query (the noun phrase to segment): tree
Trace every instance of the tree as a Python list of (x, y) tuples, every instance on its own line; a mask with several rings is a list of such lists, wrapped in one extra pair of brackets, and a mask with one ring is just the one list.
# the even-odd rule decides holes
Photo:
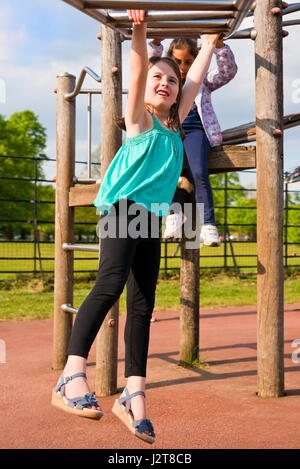
[[(225, 174), (217, 174), (210, 176), (210, 182), (213, 189), (213, 195), (215, 210), (216, 225), (224, 225), (225, 219), (224, 217), (225, 209), (224, 210), (226, 200), (225, 198), (226, 196), (224, 188), (225, 188)], [(227, 207), (235, 204), (238, 199), (246, 198), (247, 194), (246, 190), (239, 182), (239, 177), (237, 173), (231, 172), (227, 174)], [(234, 223), (231, 219), (231, 213), (233, 210), (228, 209), (227, 216), (227, 224)], [(220, 234), (222, 233), (222, 229), (220, 229)]]
[(298, 193), (294, 199), (295, 200), (292, 200), (289, 195), (288, 214), (288, 219), (287, 238), (289, 243), (300, 243), (300, 232), (299, 228), (300, 224), (300, 209), (299, 198)]
[[(43, 159), (47, 158), (43, 152), (46, 146), (46, 129), (39, 123), (36, 115), (32, 111), (27, 110), (15, 113), (6, 120), (4, 116), (0, 115), (0, 155), (32, 157), (38, 156)], [(33, 220), (33, 207), (32, 203), (8, 201), (11, 200), (25, 200), (32, 201), (34, 193), (34, 183), (22, 180), (8, 180), (2, 179), (0, 189), (0, 221), (0, 232), (5, 233), (10, 238), (17, 233), (25, 234), (31, 230), (30, 225), (26, 223), (16, 223), (12, 220)], [(0, 158), (0, 178), (10, 178), (33, 179), (35, 170), (33, 161), (29, 159), (13, 158)], [(42, 168), (42, 160), (37, 162), (37, 178), (41, 178), (44, 176)]]
[(241, 235), (242, 234), (247, 236), (249, 240), (254, 241), (256, 240), (257, 224), (257, 213), (256, 208), (257, 202), (255, 198), (238, 198), (232, 206), (240, 207), (230, 210), (229, 219), (229, 223), (235, 225), (232, 231), (237, 232)]

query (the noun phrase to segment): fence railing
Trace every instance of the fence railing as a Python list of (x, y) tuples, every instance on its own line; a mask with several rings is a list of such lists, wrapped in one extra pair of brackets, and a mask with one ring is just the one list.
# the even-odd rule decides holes
[[(52, 273), (54, 269), (54, 232), (55, 194), (54, 181), (45, 177), (43, 171), (44, 162), (55, 164), (55, 159), (45, 159), (38, 157), (28, 157), (0, 155), (0, 273), (0, 278), (10, 274), (39, 274)], [(233, 193), (242, 191), (248, 195), (256, 192), (255, 188), (250, 189), (228, 186), (228, 177), (225, 173), (222, 187), (213, 187), (214, 194), (221, 193), (223, 203), (220, 203), (220, 197), (216, 197), (219, 201), (215, 206), (218, 230), (223, 242), (219, 248), (211, 248), (204, 246), (200, 250), (200, 269), (234, 269), (237, 275), (244, 271), (257, 273), (256, 237), (255, 239), (256, 223), (246, 223), (246, 212), (256, 210), (256, 206), (242, 206), (229, 200)], [(283, 188), (285, 197), (283, 237), (284, 268), (300, 267), (300, 192), (288, 189), (289, 184), (285, 183)], [(96, 227), (97, 221), (96, 208), (89, 211), (85, 206), (84, 211), (75, 208), (75, 229), (76, 243), (97, 244)], [(180, 243), (168, 240), (162, 242), (161, 272), (177, 272), (180, 267)], [(74, 259), (74, 272), (93, 272), (98, 270), (98, 254), (91, 252), (76, 252)], [(6, 170), (4, 163), (9, 160), (13, 160), (13, 174)], [(241, 221), (231, 221), (233, 211), (239, 211)], [(86, 165), (86, 162), (76, 161), (77, 165)], [(20, 162), (22, 162), (22, 172), (17, 169)], [(249, 228), (252, 234), (248, 236)], [(24, 171), (24, 162), (27, 169)], [(96, 165), (101, 163), (90, 163)], [(297, 235), (299, 230), (299, 240)]]

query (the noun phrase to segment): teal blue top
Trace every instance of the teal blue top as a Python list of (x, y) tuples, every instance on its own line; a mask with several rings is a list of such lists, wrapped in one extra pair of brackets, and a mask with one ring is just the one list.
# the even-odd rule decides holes
[(105, 174), (97, 196), (93, 203), (99, 211), (107, 213), (113, 204), (122, 199), (131, 200), (146, 207), (149, 211), (161, 216), (165, 216), (171, 203), (182, 168), (183, 158), (183, 147), (179, 130), (176, 132), (163, 128), (153, 115), (153, 128), (133, 137), (128, 137), (116, 154)]

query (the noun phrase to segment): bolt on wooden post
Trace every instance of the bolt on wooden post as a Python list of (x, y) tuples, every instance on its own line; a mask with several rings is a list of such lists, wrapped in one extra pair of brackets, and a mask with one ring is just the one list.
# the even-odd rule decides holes
[(256, 101), (256, 135), (257, 183), (257, 218), (258, 292), (257, 355), (258, 377), (258, 395), (262, 397), (278, 397), (284, 395), (283, 338), (283, 316), (284, 306), (283, 293), (284, 281), (283, 258), (283, 138), (276, 129), (282, 130), (283, 102), (282, 34), (282, 20), (281, 15), (274, 15), (270, 9), (281, 6), (281, 1), (259, 0), (256, 4), (254, 15), (254, 25), (257, 32), (255, 43)]
[[(114, 118), (122, 116), (122, 98), (121, 45), (120, 34), (115, 32), (111, 28), (101, 25), (101, 79), (102, 87), (101, 120), (101, 152), (102, 156), (101, 167), (101, 179), (103, 179), (105, 172), (122, 143), (122, 134), (121, 130), (117, 128), (114, 122)], [(97, 337), (96, 366), (96, 377), (95, 390), (97, 395), (102, 396), (111, 395), (117, 392), (117, 371), (118, 349), (118, 326), (119, 304), (117, 301), (110, 311), (109, 311)]]
[(65, 94), (73, 91), (75, 84), (75, 77), (67, 73), (64, 73), (58, 76), (57, 97), (57, 112), (56, 135), (57, 146), (56, 169), (56, 193), (55, 216), (55, 254), (54, 309), (54, 334), (53, 357), (53, 369), (63, 369), (66, 362), (66, 353), (72, 330), (72, 315), (61, 310), (62, 304), (73, 304), (73, 251), (65, 251), (62, 247), (63, 243), (74, 243), (74, 209), (69, 206), (69, 192), (70, 188), (73, 184), (73, 179), (75, 167), (75, 99), (69, 102), (63, 98)]

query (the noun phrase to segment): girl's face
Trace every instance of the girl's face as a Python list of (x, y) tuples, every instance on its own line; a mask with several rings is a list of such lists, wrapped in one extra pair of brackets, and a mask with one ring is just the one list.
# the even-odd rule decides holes
[(174, 48), (172, 52), (172, 56), (173, 58), (176, 62), (179, 67), (182, 79), (185, 79), (189, 69), (196, 58), (192, 55), (188, 49), (178, 49)]
[(145, 101), (156, 109), (162, 111), (168, 111), (177, 99), (179, 88), (179, 83), (178, 78), (174, 70), (167, 63), (160, 61), (149, 69), (147, 80), (145, 95)]

